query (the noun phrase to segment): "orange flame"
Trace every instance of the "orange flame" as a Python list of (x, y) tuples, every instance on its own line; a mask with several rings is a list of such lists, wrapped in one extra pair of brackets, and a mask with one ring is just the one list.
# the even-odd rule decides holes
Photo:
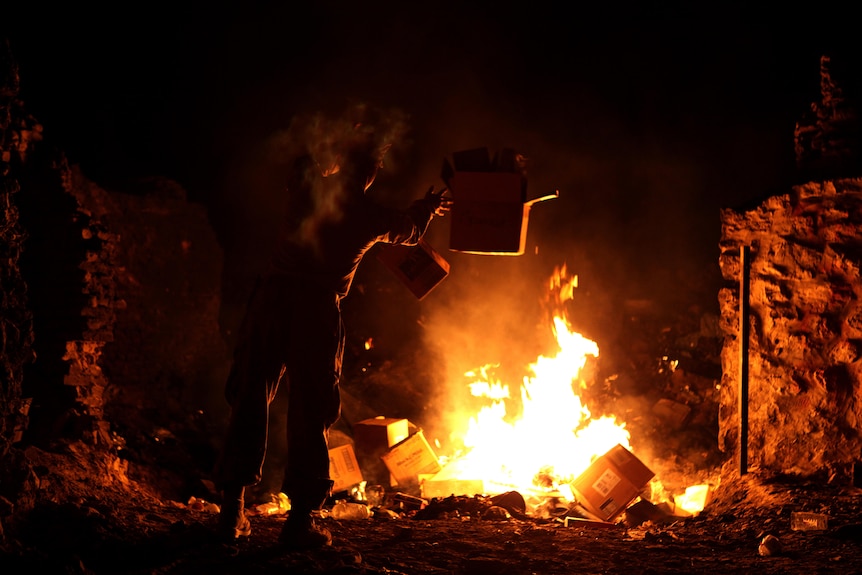
[[(465, 454), (450, 462), (436, 478), (456, 478), (462, 480), (482, 480), (485, 493), (494, 494), (514, 489), (523, 493), (554, 492), (571, 495), (569, 484), (599, 456), (618, 444), (629, 447), (629, 434), (624, 425), (611, 416), (592, 418), (590, 411), (575, 391), (587, 385), (580, 376), (589, 356), (598, 357), (599, 351), (596, 343), (572, 331), (564, 315), (554, 315), (553, 328), (558, 346), (556, 355), (540, 356), (529, 366), (520, 386), (520, 413), (509, 414), (505, 400), (510, 397), (509, 386), (493, 378), (493, 366), (487, 366), (467, 372), (471, 392), (476, 396), (489, 398), (492, 402), (472, 417), (462, 439), (467, 450)], [(564, 266), (557, 269), (550, 283), (554, 303), (558, 305), (571, 299), (578, 278), (567, 278)]]

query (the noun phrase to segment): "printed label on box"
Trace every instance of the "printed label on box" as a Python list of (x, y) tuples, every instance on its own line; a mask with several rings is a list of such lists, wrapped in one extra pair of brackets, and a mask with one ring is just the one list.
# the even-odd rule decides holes
[(616, 512), (619, 507), (613, 498), (611, 498), (604, 502), (599, 508), (609, 516), (611, 516)]
[(330, 477), (333, 481), (333, 491), (340, 491), (348, 488), (362, 481), (363, 477), (352, 446), (350, 444), (329, 449)]
[(608, 468), (602, 474), (593, 484), (592, 487), (595, 491), (606, 497), (616, 485), (618, 485), (621, 480), (620, 476), (615, 473), (612, 469)]
[(410, 483), (417, 480), (419, 474), (430, 474), (437, 473), (442, 469), (437, 457), (424, 437), (420, 429), (413, 435), (393, 447), (386, 453), (380, 456), (384, 463), (399, 483)]

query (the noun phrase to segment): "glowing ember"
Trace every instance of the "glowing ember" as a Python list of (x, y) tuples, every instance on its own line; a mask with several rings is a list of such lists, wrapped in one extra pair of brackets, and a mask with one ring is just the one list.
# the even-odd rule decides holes
[[(619, 443), (629, 448), (629, 434), (624, 425), (609, 417), (592, 418), (588, 408), (575, 391), (586, 386), (580, 375), (589, 355), (598, 358), (599, 351), (596, 343), (571, 330), (564, 316), (555, 316), (553, 327), (559, 349), (554, 356), (539, 356), (536, 362), (530, 365), (520, 387), (521, 410), (516, 414), (508, 414), (506, 399), (510, 397), (509, 386), (493, 378), (493, 365), (467, 372), (472, 395), (488, 398), (492, 402), (471, 419), (462, 440), (468, 452), (449, 464), (438, 477), (482, 481), (485, 493), (493, 494), (515, 489), (524, 493), (553, 492), (563, 495), (570, 494), (568, 485), (597, 458)], [(576, 279), (566, 279), (564, 267), (551, 282), (556, 304), (571, 299)]]

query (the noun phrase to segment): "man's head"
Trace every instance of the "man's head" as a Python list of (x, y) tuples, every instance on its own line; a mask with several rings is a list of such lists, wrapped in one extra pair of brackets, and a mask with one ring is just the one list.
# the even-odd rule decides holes
[(304, 154), (309, 155), (317, 166), (320, 173), (325, 177), (337, 174), (359, 184), (366, 190), (373, 182), (392, 143), (402, 141), (407, 131), (407, 116), (399, 110), (383, 110), (363, 104), (354, 104), (338, 116), (334, 117), (323, 114), (295, 117), (283, 140), (301, 146)]
[(349, 178), (363, 183), (363, 191), (367, 190), (373, 183), (379, 170), (383, 167), (383, 160), (392, 144), (379, 142), (373, 131), (366, 131), (360, 126), (356, 126), (354, 135), (348, 138), (337, 156), (337, 162), (341, 171)]

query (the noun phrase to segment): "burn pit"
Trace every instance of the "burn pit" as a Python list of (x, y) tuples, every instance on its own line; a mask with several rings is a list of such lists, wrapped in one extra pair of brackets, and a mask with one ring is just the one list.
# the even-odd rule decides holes
[[(720, 319), (695, 309), (661, 310), (648, 301), (625, 301), (616, 340), (598, 356), (608, 361), (587, 366), (593, 384), (584, 387), (583, 399), (593, 415), (621, 414), (636, 450), (676, 492), (722, 467), (709, 512), (685, 519), (641, 502), (627, 510), (618, 526), (556, 520), (571, 516), (565, 502), (526, 515), (516, 495), (445, 497), (419, 504), (409, 497), (394, 498), (373, 524), (331, 521), (338, 541), (350, 542), (318, 556), (234, 558), (231, 568), (291, 567), (318, 572), (512, 572), (611, 569), (643, 560), (644, 549), (661, 549), (670, 568), (699, 567), (721, 573), (726, 547), (744, 549), (743, 560), (761, 557), (755, 545), (773, 530), (780, 535), (785, 549), (771, 552), (801, 565), (819, 565), (852, 554), (852, 538), (858, 534), (859, 497), (842, 489), (857, 483), (858, 446), (849, 430), (855, 429), (855, 315), (849, 294), (857, 294), (853, 247), (858, 179), (840, 179), (830, 184), (804, 185), (750, 213), (724, 213), (723, 271), (729, 283), (735, 280), (733, 254), (750, 229), (763, 230), (765, 220), (805, 231), (799, 276), (789, 271), (788, 260), (765, 258), (794, 251), (778, 245), (754, 266), (765, 293), (795, 293), (800, 298), (777, 306), (774, 298), (763, 299), (757, 315), (771, 330), (761, 341), (787, 341), (789, 346), (757, 348), (754, 361), (775, 370), (768, 379), (792, 383), (752, 394), (752, 451), (758, 472), (738, 478), (732, 463), (736, 399), (733, 395), (735, 312), (732, 287), (723, 293)], [(172, 182), (147, 181), (133, 195), (102, 190), (38, 142), (39, 124), (20, 108), (10, 105), (12, 122), (2, 128), (18, 138), (3, 137), (12, 161), (4, 177), (21, 188), (5, 187), (3, 246), (12, 259), (26, 257), (26, 241), (57, 229), (28, 217), (26, 204), (45, 196), (72, 230), (61, 254), (82, 291), (60, 311), (72, 314), (71, 326), (47, 343), (37, 343), (46, 313), (14, 298), (25, 284), (48, 289), (32, 265), (4, 271), (4, 311), (16, 311), (16, 329), (5, 331), (3, 363), (11, 377), (2, 399), (4, 427), (0, 519), (3, 560), (12, 566), (37, 565), (74, 572), (214, 570), (232, 560), (206, 543), (212, 500), (206, 481), (221, 415), (218, 404), (196, 406), (185, 384), (205, 386), (222, 378), (227, 356), (217, 329), (217, 257), (186, 268), (190, 255), (202, 245), (218, 252), (205, 219)], [(423, 414), (412, 402), (420, 390), (408, 389), (399, 397), (376, 397), (380, 404), (362, 401), (366, 388), (403, 375), (393, 363), (377, 364), (357, 350), (347, 384), (347, 422), (390, 409), (423, 422)], [(829, 517), (832, 527), (828, 538), (818, 532), (813, 551), (804, 531), (788, 530), (792, 513), (804, 510)], [(812, 243), (812, 229), (799, 226), (814, 219), (828, 239), (847, 239), (850, 247), (839, 256)], [(261, 511), (254, 524), (263, 548), (275, 540), (281, 515)], [(813, 358), (786, 351), (799, 337), (819, 336), (830, 354)], [(793, 429), (815, 429), (816, 436), (773, 434), (775, 407), (788, 403), (795, 409), (779, 421)], [(177, 266), (169, 291), (146, 289), (165, 267)], [(26, 373), (34, 347), (48, 364), (34, 383)], [(803, 311), (804, 327), (786, 319), (790, 304)], [(836, 410), (809, 424), (810, 406)], [(188, 323), (199, 327), (194, 340), (176, 336)], [(811, 370), (786, 379), (781, 370), (795, 371), (803, 358)], [(215, 364), (199, 365), (187, 357), (217, 357)], [(790, 441), (773, 450), (769, 441), (777, 435)], [(140, 220), (123, 219), (127, 213), (148, 214)], [(812, 273), (818, 281), (795, 288)], [(835, 448), (818, 450), (815, 439)], [(165, 375), (166, 364), (180, 375)], [(787, 332), (775, 333), (788, 320)]]

